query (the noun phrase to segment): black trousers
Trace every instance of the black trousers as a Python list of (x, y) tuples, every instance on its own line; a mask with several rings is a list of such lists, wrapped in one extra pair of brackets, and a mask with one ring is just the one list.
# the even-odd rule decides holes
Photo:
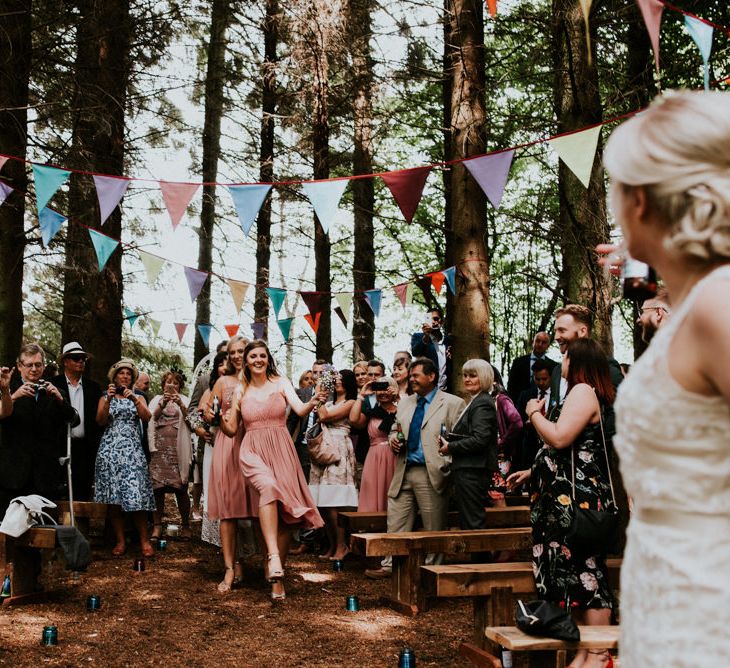
[(97, 451), (97, 447), (85, 438), (72, 438), (71, 445), (72, 460), (71, 464), (72, 468), (73, 498), (78, 501), (88, 501), (93, 500), (92, 493), (95, 471), (95, 463)]
[(485, 468), (452, 468), (451, 477), (453, 488), (453, 497), (459, 516), (461, 528), (471, 530), (486, 529), (486, 520), (485, 507), (487, 503), (487, 491), (490, 479), (489, 471)]

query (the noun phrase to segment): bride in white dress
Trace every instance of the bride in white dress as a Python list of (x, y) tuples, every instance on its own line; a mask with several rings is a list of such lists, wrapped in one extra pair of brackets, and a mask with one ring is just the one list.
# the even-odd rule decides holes
[(612, 180), (612, 209), (621, 226), (630, 256), (654, 266), (669, 290), (673, 313), (620, 387), (616, 404), (617, 432), (615, 438), (625, 485), (634, 502), (621, 578), (621, 635), (620, 650), (621, 668), (730, 667), (730, 627), (727, 613), (730, 600), (730, 263), (730, 94), (722, 92), (684, 92), (665, 95), (642, 114), (621, 125), (610, 138), (603, 159)]

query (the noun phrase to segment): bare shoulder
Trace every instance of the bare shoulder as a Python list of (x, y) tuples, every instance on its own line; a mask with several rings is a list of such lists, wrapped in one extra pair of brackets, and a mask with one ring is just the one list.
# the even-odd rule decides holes
[(727, 307), (727, 296), (730, 292), (730, 277), (713, 281), (700, 290), (691, 309), (687, 315), (691, 326), (695, 328), (705, 337), (709, 336), (714, 338), (716, 336), (725, 340), (730, 329), (730, 311)]

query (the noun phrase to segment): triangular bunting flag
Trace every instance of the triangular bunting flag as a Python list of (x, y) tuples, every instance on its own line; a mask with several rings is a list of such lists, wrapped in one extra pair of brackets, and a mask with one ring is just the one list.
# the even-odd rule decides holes
[(338, 305), (337, 307), (335, 307), (334, 311), (339, 318), (343, 324), (343, 326), (347, 328), (348, 324), (348, 320), (343, 311)]
[(321, 292), (299, 292), (303, 302), (304, 302), (308, 309), (310, 314), (313, 315), (321, 311), (320, 305), (323, 295)]
[(279, 288), (270, 288), (265, 288), (265, 289), (272, 303), (277, 319), (286, 295), (286, 290)]
[(137, 250), (147, 275), (148, 285), (152, 288), (158, 279), (161, 269), (165, 263), (164, 259), (155, 255), (146, 252), (141, 250)]
[(660, 0), (636, 0), (642, 14), (650, 39), (654, 53), (656, 70), (659, 71), (659, 52), (660, 46), (659, 41), (660, 27), (664, 5)]
[(404, 309), (405, 309), (407, 302), (408, 288), (413, 284), (407, 283), (403, 283), (398, 285), (393, 286), (394, 291), (401, 303)]
[(226, 283), (230, 290), (232, 298), (236, 307), (236, 313), (240, 313), (249, 285), (250, 284), (232, 279), (226, 279)]
[(442, 287), (445, 280), (445, 276), (441, 271), (430, 274), (432, 286), (436, 291), (440, 297)]
[(264, 338), (265, 328), (265, 322), (254, 322), (250, 325), (254, 340), (259, 340)]
[(176, 331), (178, 339), (181, 344), (186, 331), (189, 323), (174, 323), (174, 327)]
[(102, 271), (109, 258), (115, 250), (119, 243), (118, 241), (92, 229), (88, 229), (89, 234), (97, 256), (99, 271)]
[(200, 184), (188, 183), (181, 183), (160, 181), (160, 187), (165, 205), (169, 213), (172, 225), (174, 230), (180, 222), (192, 198), (198, 189)]
[(147, 318), (153, 333), (155, 337), (158, 336), (161, 324), (162, 324), (161, 321), (148, 317)]
[(289, 339), (291, 330), (291, 326), (294, 318), (289, 318), (287, 319), (277, 320), (278, 325), (281, 333), (286, 343)]
[(125, 319), (129, 322), (131, 329), (139, 317), (139, 315), (130, 309), (124, 306)]
[(0, 156), (0, 171), (8, 160), (9, 158), (5, 156)]
[(492, 18), (496, 18), (497, 12), (497, 0), (486, 0), (486, 3), (490, 14)]
[(705, 90), (709, 90), (709, 60), (711, 55), (713, 35), (714, 30), (712, 26), (696, 18), (685, 15), (684, 18), (685, 27), (700, 51), (704, 67), (704, 84)]
[(93, 178), (95, 185), (99, 203), (101, 224), (102, 226), (117, 206), (124, 195), (130, 183), (129, 179), (109, 176), (104, 176), (94, 175)]
[(234, 324), (230, 324), (224, 326), (229, 338), (230, 338), (234, 337), (237, 333), (240, 327), (240, 325)]
[(374, 289), (363, 292), (363, 294), (366, 301), (376, 317), (380, 316), (379, 315), (382, 295), (382, 290), (378, 289)]
[(320, 322), (321, 312), (317, 312), (314, 316), (310, 314), (306, 314), (304, 317), (310, 325), (315, 333), (317, 334)]
[(339, 204), (343, 194), (348, 184), (349, 179), (339, 179), (339, 180), (308, 182), (303, 182), (301, 185), (304, 192), (312, 204), (318, 219), (326, 235), (331, 225), (339, 211)]
[(442, 271), (446, 280), (448, 287), (452, 294), (456, 295), (455, 276), (456, 267), (452, 266)]
[(254, 184), (250, 185), (239, 185), (227, 186), (233, 200), (244, 234), (247, 236), (272, 185), (262, 184)]
[(428, 305), (431, 302), (435, 299), (431, 291), (431, 280), (429, 276), (425, 276), (419, 278), (415, 280), (416, 285), (420, 288)]
[(196, 300), (204, 284), (208, 277), (208, 273), (186, 266), (184, 270), (185, 275), (188, 285), (190, 297), (192, 302)]
[(548, 143), (584, 186), (588, 188), (592, 171), (601, 125), (595, 127), (550, 139)]
[(464, 161), (464, 165), (477, 182), (495, 208), (499, 208), (505, 187), (515, 151), (511, 150), (495, 153)]
[(427, 166), (382, 174), (381, 177), (388, 187), (405, 218), (407, 222), (411, 223), (422, 195), (426, 180), (431, 170), (431, 166)]
[(200, 324), (196, 327), (200, 335), (204, 345), (207, 349), (209, 346), (210, 333), (213, 327), (211, 324)]
[[(9, 186), (9, 185), (5, 183), (0, 181), (0, 206), (4, 202), (7, 197), (13, 192), (13, 188)], [(1, 169), (1, 164), (0, 167)]]
[(64, 170), (42, 165), (33, 164), (32, 167), (34, 175), (37, 204), (37, 208), (39, 212), (45, 207), (59, 188), (68, 179), (71, 172)]
[(39, 212), (39, 223), (43, 245), (46, 249), (50, 242), (60, 229), (62, 224), (68, 219), (53, 210), (46, 207)]
[(352, 293), (337, 293), (334, 295), (338, 304), (344, 315), (348, 314), (352, 305), (353, 297)]

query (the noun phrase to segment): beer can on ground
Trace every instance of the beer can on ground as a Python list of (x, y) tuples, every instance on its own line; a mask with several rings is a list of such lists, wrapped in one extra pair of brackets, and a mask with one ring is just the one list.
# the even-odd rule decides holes
[(414, 651), (409, 648), (405, 648), (400, 651), (398, 668), (415, 668), (416, 664), (416, 660)]
[(52, 626), (45, 626), (43, 630), (42, 635), (41, 644), (45, 646), (54, 646), (58, 644), (58, 634), (56, 626), (50, 625)]
[(348, 596), (346, 600), (346, 607), (347, 611), (359, 611), (360, 607), (359, 606), (359, 600), (357, 596)]
[(91, 595), (87, 597), (87, 610), (92, 612), (100, 610), (101, 601), (100, 596), (96, 595)]

